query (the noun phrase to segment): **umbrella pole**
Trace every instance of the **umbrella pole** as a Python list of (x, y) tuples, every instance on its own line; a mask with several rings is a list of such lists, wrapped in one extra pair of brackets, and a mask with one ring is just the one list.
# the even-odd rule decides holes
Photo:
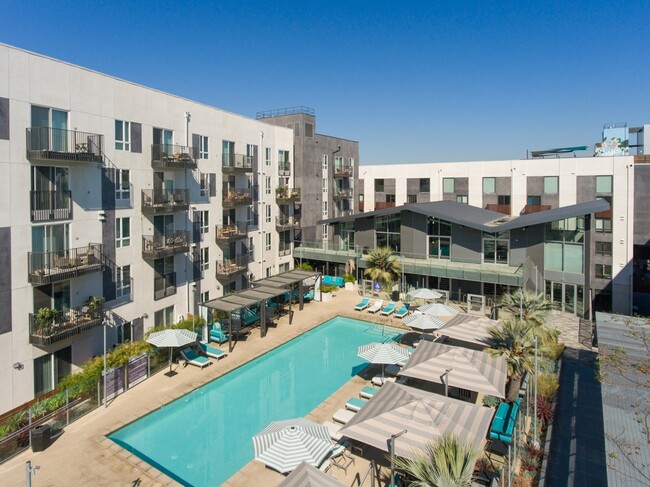
[(169, 364), (170, 368), (169, 372), (171, 376), (172, 368), (172, 349), (170, 346), (169, 351)]

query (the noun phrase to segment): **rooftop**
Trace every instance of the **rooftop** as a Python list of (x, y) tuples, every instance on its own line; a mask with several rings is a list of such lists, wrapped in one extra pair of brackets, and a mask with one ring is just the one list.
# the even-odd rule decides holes
[(269, 118), (288, 115), (303, 114), (311, 116), (315, 116), (315, 109), (304, 106), (295, 106), (291, 107), (271, 110), (264, 111), (260, 111), (256, 113), (256, 119), (260, 119)]

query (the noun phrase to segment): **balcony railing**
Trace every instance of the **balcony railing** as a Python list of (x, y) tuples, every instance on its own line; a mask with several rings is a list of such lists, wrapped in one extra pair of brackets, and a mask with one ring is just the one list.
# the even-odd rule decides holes
[(147, 189), (142, 191), (142, 212), (148, 214), (154, 214), (169, 213), (177, 211), (185, 211), (189, 209), (188, 189), (165, 189), (159, 190)]
[(280, 186), (276, 188), (276, 201), (280, 202), (284, 202), (299, 201), (301, 198), (301, 192), (300, 188), (290, 188), (286, 186)]
[(551, 209), (551, 205), (526, 205), (522, 211), (521, 214), (529, 214), (543, 211), (550, 210)]
[(215, 239), (216, 243), (230, 242), (247, 238), (248, 234), (248, 222), (238, 222), (234, 224), (221, 225), (217, 224), (216, 227)]
[(31, 344), (42, 347), (49, 346), (61, 341), (80, 335), (97, 327), (102, 326), (103, 318), (103, 301), (99, 301), (96, 305), (92, 307), (88, 304), (56, 312), (51, 322), (43, 322), (38, 320), (35, 314), (29, 314), (30, 335), (29, 340)]
[(186, 231), (178, 231), (178, 232), (167, 234), (159, 234), (144, 236), (142, 238), (142, 248), (143, 258), (148, 260), (161, 258), (171, 256), (180, 253), (185, 253), (189, 251), (188, 234)]
[(350, 199), (353, 197), (353, 193), (352, 189), (335, 189), (334, 195), (333, 196), (334, 200), (337, 200)]
[(27, 143), (27, 158), (31, 160), (44, 160), (68, 162), (101, 163), (103, 156), (103, 135), (48, 127), (34, 127), (26, 129)]
[(335, 178), (348, 178), (353, 176), (353, 167), (348, 165), (343, 165), (341, 166), (335, 166), (334, 169), (333, 174)]
[(29, 282), (39, 285), (70, 279), (91, 273), (98, 272), (103, 270), (102, 250), (102, 244), (91, 244), (89, 246), (58, 251), (41, 253), (31, 252), (28, 253), (28, 278)]
[(176, 272), (160, 276), (154, 277), (154, 300), (157, 300), (176, 294)]
[(291, 163), (287, 161), (288, 162), (279, 162), (278, 169), (278, 175), (281, 176), (289, 176), (291, 173)]
[(299, 228), (301, 224), (301, 219), (300, 215), (294, 215), (292, 216), (280, 216), (276, 217), (276, 229), (279, 231), (287, 230), (295, 228)]
[(507, 204), (487, 204), (485, 208), (486, 209), (492, 211), (493, 211), (507, 215), (511, 215), (511, 205)]
[(217, 262), (216, 273), (216, 278), (229, 278), (247, 270), (248, 259), (248, 255), (241, 255), (233, 259), (224, 259), (220, 262)]
[(199, 152), (197, 147), (191, 147), (169, 144), (152, 144), (151, 148), (152, 160), (152, 168), (157, 169), (196, 169)]
[(241, 154), (222, 154), (222, 171), (225, 173), (252, 172), (253, 168), (253, 163), (254, 157)]
[(244, 206), (252, 204), (252, 195), (251, 190), (247, 189), (230, 189), (224, 188), (223, 197), (223, 208), (232, 208), (238, 206)]
[(72, 219), (72, 204), (71, 191), (31, 191), (31, 222), (45, 222)]
[(292, 250), (292, 246), (290, 242), (288, 243), (280, 243), (279, 250), (279, 254), (277, 254), (281, 257), (282, 256), (290, 255)]
[(343, 210), (335, 209), (335, 218), (345, 217), (353, 215), (353, 210), (351, 209), (347, 209)]
[(375, 202), (375, 210), (380, 210), (390, 208), (394, 208), (395, 206), (395, 202)]

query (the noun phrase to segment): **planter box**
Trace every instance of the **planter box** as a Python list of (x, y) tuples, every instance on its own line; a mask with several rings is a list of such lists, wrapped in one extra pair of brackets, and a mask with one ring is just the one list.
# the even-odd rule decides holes
[(357, 289), (357, 284), (352, 282), (346, 282), (345, 285), (345, 289), (348, 291), (356, 291)]
[(321, 301), (323, 302), (327, 302), (332, 300), (333, 294), (330, 292), (326, 293), (321, 293)]

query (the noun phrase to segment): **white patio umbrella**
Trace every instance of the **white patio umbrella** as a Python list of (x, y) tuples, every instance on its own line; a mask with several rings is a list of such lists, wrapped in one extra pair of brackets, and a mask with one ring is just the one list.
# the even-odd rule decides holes
[(423, 305), (418, 307), (417, 310), (423, 313), (434, 316), (453, 316), (459, 313), (459, 311), (449, 306), (443, 304), (437, 303)]
[(358, 347), (358, 356), (371, 363), (382, 365), (382, 379), (384, 376), (384, 365), (389, 364), (395, 364), (405, 362), (409, 357), (409, 351), (405, 348), (400, 346), (394, 342), (386, 342), (384, 343), (375, 342)]
[(443, 326), (444, 322), (441, 320), (432, 316), (425, 314), (418, 314), (420, 313), (407, 316), (402, 319), (403, 323), (410, 327), (424, 332), (436, 330)]
[(304, 462), (317, 467), (330, 452), (333, 446), (328, 431), (326, 427), (303, 418), (296, 418), (287, 420), (273, 422), (252, 438), (255, 454), (255, 459), (276, 470), (281, 473), (291, 472)]
[(441, 298), (443, 296), (441, 293), (425, 288), (421, 288), (417, 289), (413, 289), (406, 294), (414, 299), (418, 299), (429, 300)]
[(172, 375), (172, 349), (175, 348), (184, 346), (196, 342), (197, 338), (197, 333), (183, 329), (166, 329), (159, 332), (154, 332), (147, 338), (147, 342), (159, 348), (168, 347), (169, 349), (169, 361), (170, 369), (167, 375)]

